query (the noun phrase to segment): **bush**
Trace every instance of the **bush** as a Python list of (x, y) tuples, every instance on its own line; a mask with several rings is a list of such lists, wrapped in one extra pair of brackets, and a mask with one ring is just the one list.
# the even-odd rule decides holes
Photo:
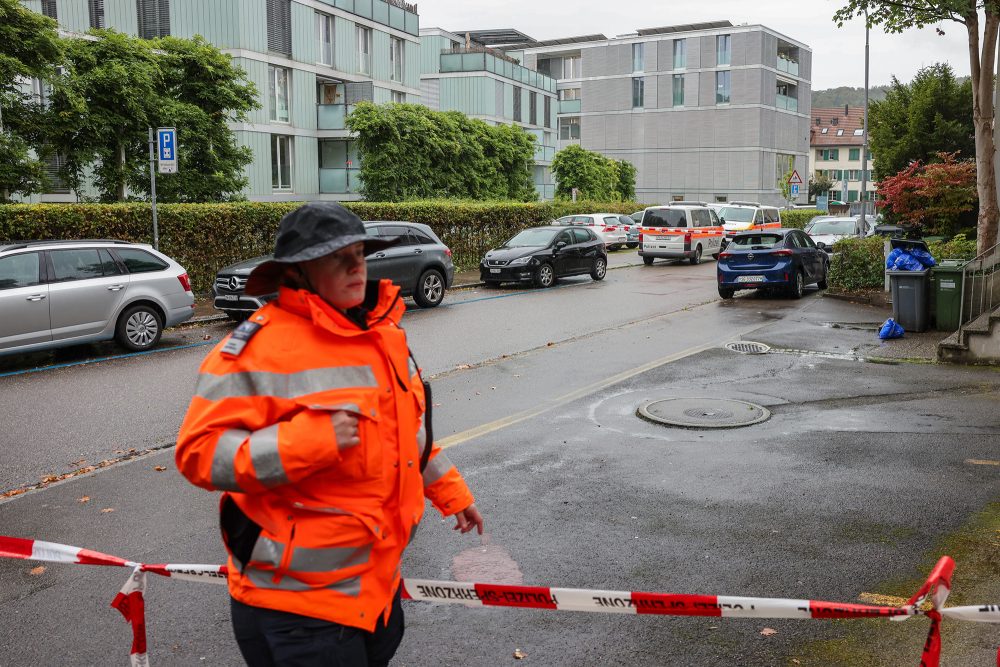
[(793, 209), (781, 211), (782, 227), (789, 228), (803, 229), (808, 222), (814, 217), (825, 214), (817, 209)]
[(977, 255), (977, 242), (973, 239), (967, 239), (965, 234), (957, 234), (950, 241), (944, 242), (940, 241), (928, 243), (928, 248), (934, 258), (939, 262), (945, 259), (974, 259)]
[[(219, 204), (170, 204), (158, 206), (160, 249), (183, 265), (189, 273), (195, 293), (208, 294), (216, 271), (228, 264), (271, 252), (278, 224), (284, 214), (300, 206), (301, 202), (279, 203), (240, 202)], [(437, 200), (394, 203), (348, 202), (344, 204), (365, 220), (406, 220), (428, 224), (452, 250), (454, 262), (459, 270), (475, 268), (486, 251), (499, 245), (525, 227), (546, 223), (560, 216), (596, 211), (629, 214), (644, 206), (630, 202), (463, 202)], [(104, 238), (152, 243), (151, 211), (148, 204), (67, 204), (0, 205), (0, 242), (19, 240)]]
[(833, 246), (834, 256), (830, 266), (829, 285), (832, 289), (848, 292), (854, 292), (873, 289), (882, 289), (884, 285), (885, 258), (884, 253), (884, 239), (879, 237), (851, 238), (840, 240)]

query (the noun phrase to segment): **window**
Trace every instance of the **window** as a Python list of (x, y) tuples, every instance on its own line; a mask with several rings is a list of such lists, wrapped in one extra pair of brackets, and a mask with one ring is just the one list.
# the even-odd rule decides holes
[(682, 39), (674, 40), (673, 45), (673, 69), (681, 69), (686, 68), (686, 40)]
[(644, 72), (644, 43), (637, 43), (632, 45), (632, 72)]
[(357, 25), (356, 30), (358, 53), (358, 73), (371, 76), (371, 46), (372, 34), (371, 29)]
[(104, 0), (88, 0), (89, 24), (91, 28), (102, 29), (107, 27), (106, 23), (104, 5)]
[(522, 89), (517, 86), (513, 86), (513, 117), (514, 121), (519, 122), (522, 120)]
[(270, 120), (278, 122), (287, 123), (290, 121), (289, 112), (289, 95), (288, 86), (289, 70), (281, 67), (269, 66), (269, 88), (270, 110)]
[(272, 186), (274, 190), (292, 190), (291, 177), (291, 137), (279, 135), (271, 135), (271, 144)]
[(404, 75), (404, 43), (402, 39), (394, 37), (390, 37), (390, 57), (391, 81), (402, 82)]
[(575, 238), (575, 243), (585, 243), (591, 241), (593, 238), (592, 233), (587, 228), (578, 227), (570, 230), (573, 234)]
[(559, 120), (560, 140), (576, 140), (580, 139), (580, 119), (577, 117), (573, 117), (569, 118), (562, 118)]
[(581, 65), (581, 56), (576, 56), (574, 57), (566, 57), (562, 59), (563, 70), (562, 75), (562, 79), (570, 79), (579, 78), (582, 76)]
[(100, 256), (103, 267), (103, 274), (106, 276), (117, 275), (122, 272), (117, 264), (107, 249), (102, 249), (100, 249)]
[(693, 227), (707, 227), (712, 226), (712, 221), (708, 209), (692, 209), (691, 212)]
[(829, 129), (825, 127), (821, 129), (821, 134), (827, 134)]
[(844, 130), (842, 129), (838, 129), (836, 135), (839, 136), (843, 136), (844, 132)]
[(405, 103), (405, 93), (398, 91), (391, 91), (391, 102), (396, 103), (401, 103), (399, 104)]
[(632, 79), (632, 104), (633, 108), (642, 108), (644, 105), (644, 77), (636, 77)]
[(43, 15), (58, 21), (57, 8), (57, 4), (56, 0), (41, 0), (41, 11)]
[(544, 96), (544, 111), (543, 126), (547, 128), (551, 128), (551, 104), (552, 98), (548, 96)]
[(268, 50), (291, 56), (291, 0), (266, 0), (267, 44)]
[(539, 125), (537, 118), (537, 92), (529, 92), (529, 110), (528, 123), (535, 125)]
[(102, 260), (97, 248), (78, 248), (77, 249), (57, 250), (50, 251), (49, 254), (54, 272), (54, 281), (82, 280), (103, 277), (104, 273)]
[(856, 136), (863, 136), (864, 132), (864, 128), (858, 128), (854, 130), (853, 135)]
[[(643, 217), (642, 222), (642, 227), (660, 227), (683, 228), (688, 227), (684, 210), (680, 209), (647, 209)], [(683, 195), (673, 195), (673, 201), (683, 201)]]
[(68, 194), (72, 192), (61, 172), (66, 163), (65, 157), (53, 151), (47, 155), (43, 161), (45, 172), (49, 182), (44, 192), (47, 194)]
[(843, 170), (832, 170), (832, 177), (834, 181), (839, 181), (843, 180)]
[(41, 283), (40, 276), (40, 254), (36, 252), (29, 252), (0, 258), (0, 289), (7, 289), (37, 285)]
[(329, 66), (334, 66), (334, 17), (318, 12), (315, 15), (316, 37), (319, 49), (319, 63)]
[(160, 271), (168, 268), (168, 264), (157, 257), (146, 251), (136, 248), (115, 248), (114, 252), (126, 267), (129, 273), (142, 273)]
[(860, 161), (860, 154), (861, 148), (849, 148), (849, 161)]
[(580, 99), (581, 88), (567, 88), (559, 90), (559, 99), (564, 101), (571, 100), (576, 100)]
[(139, 36), (144, 39), (153, 39), (170, 35), (169, 0), (137, 0), (138, 26)]
[(719, 35), (717, 38), (717, 47), (716, 62), (719, 66), (731, 64), (731, 35)]
[(672, 89), (672, 106), (677, 107), (684, 106), (684, 90), (685, 78), (683, 74), (676, 74), (672, 76), (673, 91)]
[(817, 161), (835, 161), (839, 160), (839, 149), (822, 149), (817, 151)]
[(716, 72), (716, 104), (726, 104), (730, 103), (731, 84), (731, 72), (727, 70)]

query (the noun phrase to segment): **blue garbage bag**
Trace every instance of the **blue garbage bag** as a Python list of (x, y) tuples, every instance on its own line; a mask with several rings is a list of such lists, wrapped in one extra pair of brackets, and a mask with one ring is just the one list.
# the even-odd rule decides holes
[(925, 268), (921, 261), (908, 252), (902, 252), (896, 259), (890, 270), (905, 271), (921, 271)]
[(879, 332), (879, 338), (883, 340), (903, 337), (904, 333), (904, 328), (892, 318), (888, 318), (882, 326)]
[(887, 269), (893, 270), (896, 262), (899, 258), (905, 252), (900, 248), (893, 248), (887, 257), (885, 264)]
[(924, 268), (930, 268), (935, 266), (936, 262), (931, 254), (926, 250), (919, 248), (911, 250), (910, 254), (921, 263)]

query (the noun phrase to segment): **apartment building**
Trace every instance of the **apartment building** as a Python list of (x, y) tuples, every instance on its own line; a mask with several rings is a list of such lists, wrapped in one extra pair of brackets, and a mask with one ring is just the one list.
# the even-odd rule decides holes
[[(777, 183), (791, 166), (804, 175), (809, 171), (811, 49), (804, 44), (762, 25), (740, 25), (718, 22), (645, 29), (615, 38), (595, 35), (543, 41), (528, 40), (515, 44), (495, 44), (525, 66), (556, 79), (559, 102), (557, 149), (573, 143), (613, 158), (631, 161), (637, 168), (637, 199), (654, 204), (683, 199), (709, 201), (750, 200), (785, 205)], [(804, 187), (795, 201), (806, 201)]]
[[(458, 111), (491, 124), (517, 124), (536, 138), (533, 174), (536, 189), (541, 199), (553, 199), (555, 189), (551, 174), (551, 164), (555, 151), (558, 102), (555, 79), (525, 66), (502, 51), (491, 48), (463, 33), (452, 33), (436, 27), (420, 30), (421, 48), (420, 90), (422, 103), (435, 110)], [(523, 34), (512, 31), (521, 38), (526, 38)]]
[[(64, 31), (81, 34), (92, 28), (110, 28), (149, 39), (169, 35), (186, 38), (199, 34), (233, 57), (261, 93), (261, 108), (233, 128), (240, 143), (253, 149), (255, 159), (248, 169), (250, 183), (245, 194), (252, 200), (271, 201), (325, 199), (348, 200), (358, 198), (359, 166), (357, 152), (343, 121), (353, 105), (362, 102), (419, 102), (420, 93), (419, 20), (415, 6), (399, 0), (22, 0), (27, 7), (56, 19)], [(63, 192), (42, 200), (73, 199)]]
[(836, 200), (848, 202), (872, 201), (876, 199), (877, 184), (872, 182), (871, 168), (872, 156), (869, 151), (867, 158), (867, 188), (862, 194), (862, 153), (864, 142), (864, 107), (850, 107), (846, 105), (841, 108), (812, 108), (812, 121), (810, 133), (810, 146), (814, 160), (813, 176), (825, 175), (834, 183), (828, 194), (830, 201)]

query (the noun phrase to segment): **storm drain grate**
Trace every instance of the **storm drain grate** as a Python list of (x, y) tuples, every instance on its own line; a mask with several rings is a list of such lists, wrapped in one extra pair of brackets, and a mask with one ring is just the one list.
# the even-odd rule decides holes
[(757, 342), (742, 341), (738, 342), (729, 343), (725, 345), (726, 349), (743, 354), (765, 354), (770, 351), (771, 348), (767, 345)]
[(672, 398), (649, 401), (641, 405), (636, 412), (639, 417), (652, 422), (669, 426), (700, 429), (733, 428), (748, 426), (762, 422), (770, 418), (771, 412), (762, 406), (743, 401), (728, 399), (702, 398), (684, 397), (686, 398)]

